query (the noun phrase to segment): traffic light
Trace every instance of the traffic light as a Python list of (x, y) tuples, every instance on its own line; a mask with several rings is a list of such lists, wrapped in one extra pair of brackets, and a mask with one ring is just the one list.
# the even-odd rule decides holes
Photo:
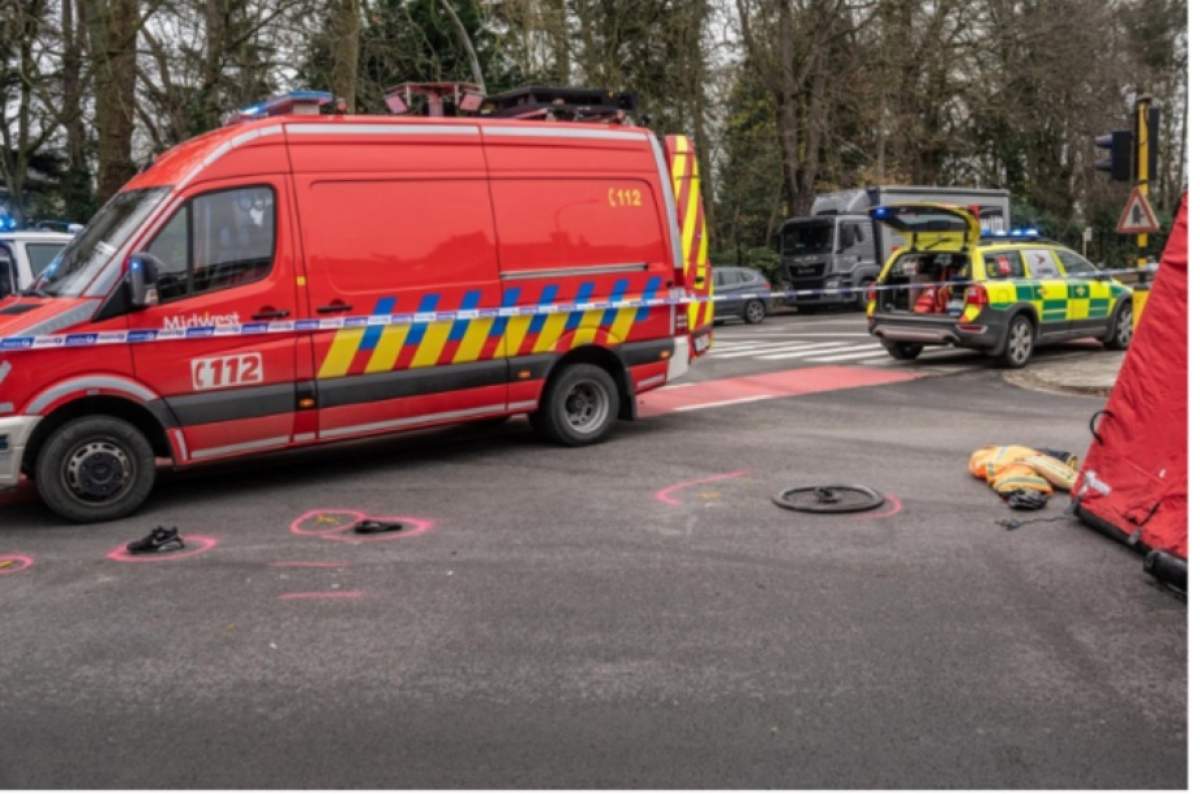
[(1128, 130), (1115, 130), (1106, 135), (1098, 136), (1094, 139), (1096, 146), (1109, 152), (1107, 157), (1096, 161), (1094, 165), (1096, 169), (1109, 172), (1113, 181), (1130, 181), (1133, 171), (1132, 155), (1134, 151), (1134, 134)]
[[(1146, 116), (1145, 123), (1148, 145), (1148, 168), (1144, 178), (1152, 181), (1157, 178), (1158, 143), (1159, 117), (1160, 113), (1159, 108), (1147, 107), (1145, 111)], [(1134, 121), (1133, 144), (1133, 156), (1137, 158), (1141, 145), (1140, 135), (1143, 125), (1139, 123), (1138, 114), (1135, 110)]]

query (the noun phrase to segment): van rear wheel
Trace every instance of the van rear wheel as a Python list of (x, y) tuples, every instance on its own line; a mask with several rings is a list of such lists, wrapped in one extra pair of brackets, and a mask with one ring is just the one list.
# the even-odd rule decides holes
[(34, 466), (35, 484), (44, 503), (56, 514), (76, 523), (91, 523), (124, 517), (134, 512), (149, 496), (156, 478), (154, 453), (148, 440), (134, 425), (113, 416), (95, 415), (71, 420), (51, 432), (41, 449)]
[(579, 446), (597, 442), (608, 434), (617, 417), (619, 402), (618, 390), (610, 374), (599, 366), (581, 363), (569, 366), (557, 374), (546, 387), (538, 410), (531, 417), (534, 426), (546, 439), (568, 446)]

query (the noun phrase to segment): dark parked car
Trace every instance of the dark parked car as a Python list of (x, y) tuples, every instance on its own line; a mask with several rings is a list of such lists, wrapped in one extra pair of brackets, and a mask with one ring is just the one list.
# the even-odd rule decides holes
[(768, 281), (759, 271), (746, 267), (718, 266), (714, 269), (716, 279), (714, 289), (716, 300), (715, 319), (719, 320), (737, 318), (751, 324), (761, 323), (765, 317), (771, 288)]

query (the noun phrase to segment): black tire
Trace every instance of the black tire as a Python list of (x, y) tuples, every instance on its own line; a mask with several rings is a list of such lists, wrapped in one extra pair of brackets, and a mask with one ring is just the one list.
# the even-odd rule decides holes
[(745, 305), (743, 311), (743, 318), (746, 323), (752, 325), (762, 323), (766, 316), (766, 306), (761, 300), (749, 300)]
[(119, 418), (103, 415), (92, 415), (71, 420), (51, 432), (39, 452), (34, 465), (35, 484), (43, 501), (50, 510), (68, 520), (79, 523), (91, 523), (126, 517), (142, 505), (151, 492), (156, 478), (155, 457), (150, 443), (135, 426)]
[(1127, 301), (1117, 309), (1112, 332), (1102, 340), (1106, 348), (1110, 350), (1126, 350), (1131, 342), (1133, 332), (1132, 311), (1132, 304)]
[(1003, 346), (997, 357), (1004, 367), (1015, 369), (1022, 368), (1027, 365), (1031, 357), (1036, 339), (1033, 323), (1026, 315), (1017, 315), (1012, 320), (1005, 335)]
[(600, 367), (590, 364), (579, 363), (570, 365), (555, 375), (544, 391), (539, 408), (530, 418), (537, 431), (548, 440), (568, 446), (579, 446), (598, 442), (609, 433), (618, 416), (619, 408), (619, 395), (617, 387), (610, 374)]
[(886, 350), (894, 359), (905, 361), (915, 360), (919, 356), (923, 349), (923, 345), (919, 343), (909, 342), (893, 342), (884, 344)]

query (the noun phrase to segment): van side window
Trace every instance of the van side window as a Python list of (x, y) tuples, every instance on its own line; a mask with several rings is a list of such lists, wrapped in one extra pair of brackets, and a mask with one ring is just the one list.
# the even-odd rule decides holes
[(994, 280), (1015, 279), (1025, 278), (1025, 270), (1021, 258), (1017, 252), (1013, 251), (986, 252), (983, 258), (986, 278)]
[(270, 187), (251, 187), (217, 191), (195, 197), (182, 206), (161, 230), (147, 250), (159, 259), (162, 265), (157, 284), (161, 301), (165, 302), (196, 294), (233, 287), (259, 280), (269, 273), (274, 257), (275, 235), (275, 197)]
[(64, 244), (26, 243), (25, 247), (31, 271), (31, 275), (35, 278), (42, 273), (64, 248)]

